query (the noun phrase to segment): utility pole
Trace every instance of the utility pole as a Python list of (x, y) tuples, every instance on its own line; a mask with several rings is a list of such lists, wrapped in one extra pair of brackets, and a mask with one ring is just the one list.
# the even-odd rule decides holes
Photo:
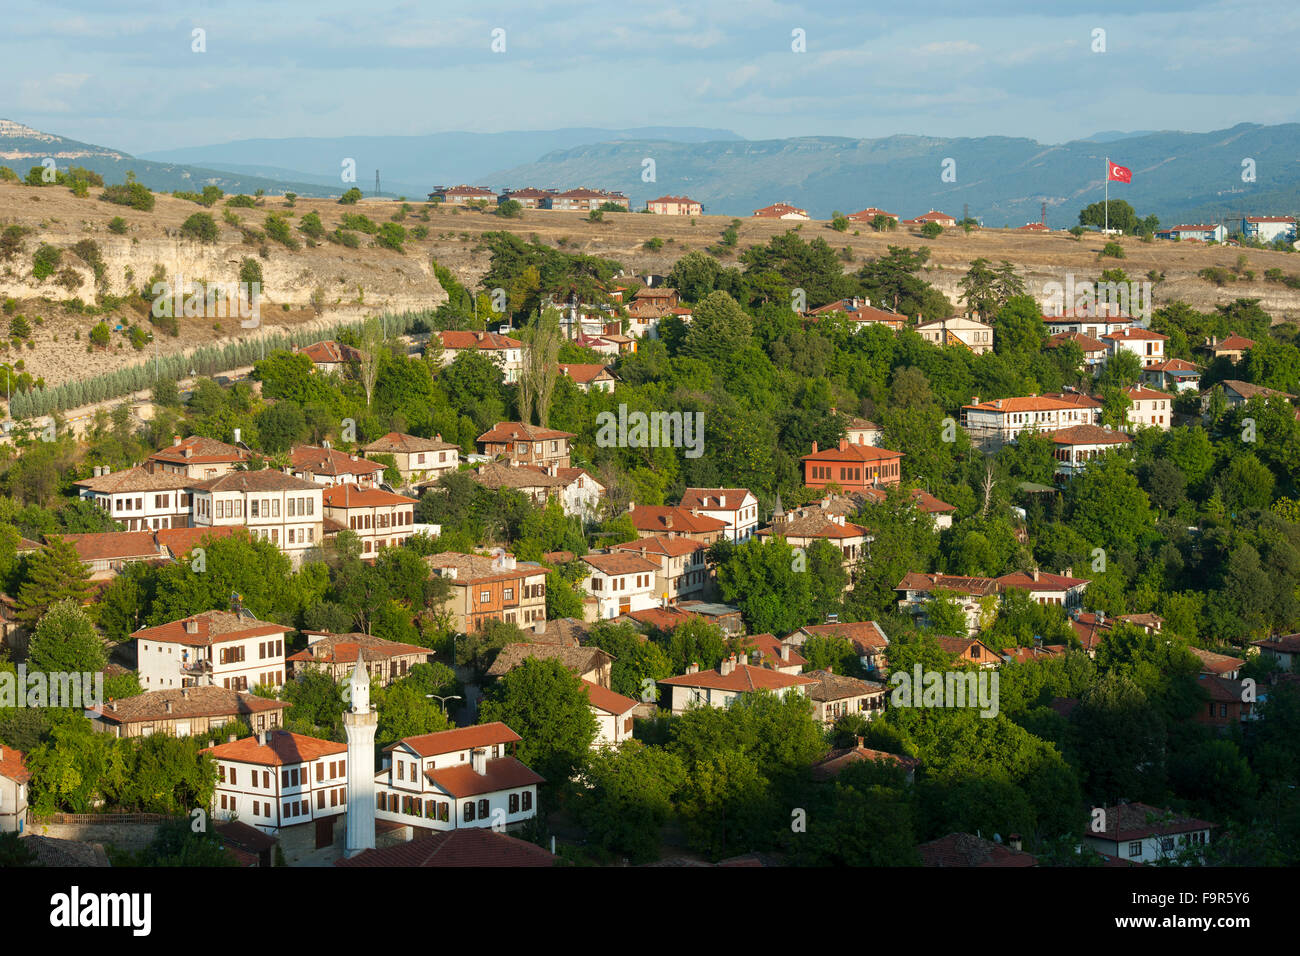
[(376, 169), (375, 174), (375, 185), (374, 196), (378, 199), (380, 192), (380, 176), (379, 171), (380, 170)]

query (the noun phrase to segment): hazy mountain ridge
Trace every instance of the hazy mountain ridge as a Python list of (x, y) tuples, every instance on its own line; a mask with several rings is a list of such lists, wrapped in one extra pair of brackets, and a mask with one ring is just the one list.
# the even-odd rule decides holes
[[(687, 193), (713, 212), (748, 217), (753, 209), (781, 199), (806, 208), (815, 219), (874, 205), (909, 218), (935, 208), (960, 217), (964, 204), (988, 226), (1019, 225), (1040, 219), (1041, 204), (1047, 202), (1047, 224), (1063, 228), (1076, 223), (1079, 208), (1102, 199), (1106, 156), (1134, 170), (1133, 184), (1113, 184), (1110, 197), (1129, 201), (1141, 214), (1156, 213), (1164, 224), (1236, 214), (1290, 214), (1300, 210), (1300, 123), (1269, 127), (1244, 123), (1231, 129), (1202, 133), (1165, 132), (1133, 136), (1115, 144), (1079, 140), (1054, 146), (1016, 137), (944, 138), (900, 135), (871, 140), (825, 137), (701, 144), (627, 143), (599, 144), (552, 152), (527, 165), (503, 169), (483, 177), (493, 182), (526, 182), (544, 186), (582, 180), (624, 190), (638, 203), (664, 193)], [(656, 182), (641, 182), (642, 158), (655, 158)], [(1257, 181), (1242, 182), (1242, 159), (1255, 159)], [(956, 182), (941, 180), (944, 159), (955, 160)]]

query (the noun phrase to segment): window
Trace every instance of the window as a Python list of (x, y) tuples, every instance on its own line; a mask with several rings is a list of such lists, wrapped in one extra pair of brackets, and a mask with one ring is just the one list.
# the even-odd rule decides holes
[(472, 822), (475, 818), (475, 807), (473, 801), (468, 801), (464, 804), (463, 811), (463, 816), (464, 822)]
[(489, 815), (489, 800), (485, 798), (478, 800), (478, 814), (481, 819), (486, 819)]
[(317, 796), (317, 809), (325, 809), (325, 796), (324, 791), (318, 791)]
[(1139, 841), (1129, 842), (1128, 853), (1130, 857), (1138, 857), (1142, 855), (1142, 843)]
[(1162, 837), (1160, 843), (1162, 852), (1168, 852), (1174, 850), (1174, 841), (1172, 837)]
[(526, 812), (532, 810), (533, 798), (532, 790), (527, 790), (522, 793), (522, 809)]
[(508, 812), (512, 814), (519, 812), (519, 795), (515, 793), (511, 793), (508, 798)]

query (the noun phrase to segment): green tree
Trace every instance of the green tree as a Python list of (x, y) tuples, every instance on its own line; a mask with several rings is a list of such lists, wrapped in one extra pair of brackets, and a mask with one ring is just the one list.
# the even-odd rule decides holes
[(71, 599), (63, 599), (52, 605), (37, 624), (29, 646), (28, 661), (33, 671), (77, 673), (97, 673), (105, 667), (106, 659), (103, 644), (88, 614)]
[(65, 599), (71, 599), (78, 607), (87, 601), (92, 590), (89, 580), (89, 569), (83, 564), (72, 543), (58, 536), (52, 536), (47, 542), (46, 546), (29, 557), (26, 575), (16, 598), (16, 618), (31, 627), (55, 604)]
[(569, 779), (584, 762), (599, 728), (583, 685), (559, 660), (539, 660), (530, 658), (501, 678), (488, 692), (480, 707), (480, 723), (501, 721), (523, 737), (515, 755), (556, 785)]
[(206, 243), (215, 242), (219, 236), (219, 228), (211, 215), (206, 213), (194, 213), (186, 219), (180, 228), (180, 232), (183, 237)]
[(575, 816), (587, 832), (588, 839), (608, 852), (625, 855), (635, 865), (658, 858), (661, 829), (672, 818), (674, 798), (685, 783), (686, 771), (679, 757), (660, 748), (629, 740), (615, 748), (602, 748), (592, 753), (582, 773), (583, 788), (579, 789), (575, 807)]

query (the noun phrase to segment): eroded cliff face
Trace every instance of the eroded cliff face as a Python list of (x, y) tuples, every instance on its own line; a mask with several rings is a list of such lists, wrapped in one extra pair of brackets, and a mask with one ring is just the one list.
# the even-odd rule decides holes
[[(23, 314), (32, 330), (33, 347), (10, 348), (0, 361), (24, 360), (26, 370), (51, 385), (99, 373), (153, 355), (155, 348), (162, 354), (269, 334), (289, 328), (324, 328), (378, 313), (433, 309), (447, 300), (424, 250), (409, 247), (405, 253), (374, 247), (352, 249), (326, 242), (293, 250), (273, 241), (245, 243), (238, 229), (221, 221), (222, 207), (205, 210), (193, 203), (159, 195), (154, 212), (144, 213), (91, 199), (76, 199), (66, 188), (9, 187), (0, 189), (0, 226), (19, 225), (31, 230), (22, 240), (21, 250), (0, 266), (0, 298), (16, 300), (9, 314), (0, 316), (0, 330), (6, 331), (14, 315)], [(259, 327), (243, 328), (238, 311), (226, 307), (191, 317), (177, 312), (177, 336), (165, 334), (149, 324), (147, 304), (137, 293), (159, 277), (173, 289), (191, 290), (191, 283), (236, 284), (245, 258), (256, 260), (262, 271)], [(196, 211), (208, 211), (220, 224), (218, 241), (203, 243), (179, 237), (180, 224)], [(33, 256), (43, 242), (63, 251), (56, 273), (40, 281), (33, 275)], [(102, 279), (97, 282), (93, 268), (69, 250), (86, 238), (95, 241), (102, 261)], [(89, 331), (103, 318), (115, 331), (108, 350), (87, 352)], [(246, 225), (259, 229), (267, 212), (289, 212), (283, 200), (268, 200), (268, 208), (237, 210)], [(132, 347), (126, 334), (133, 323), (158, 333), (142, 353)], [(124, 300), (103, 314), (92, 309), (101, 293)], [(129, 233), (118, 236), (107, 229), (114, 215), (127, 220)]]

